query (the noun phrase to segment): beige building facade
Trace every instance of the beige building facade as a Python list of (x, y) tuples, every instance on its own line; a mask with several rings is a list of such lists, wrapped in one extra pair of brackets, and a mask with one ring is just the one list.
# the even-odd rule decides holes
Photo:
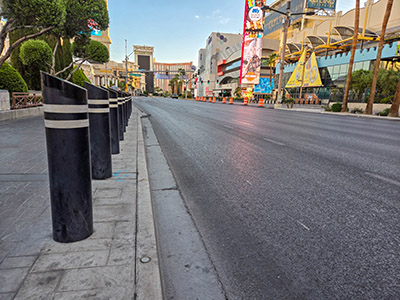
[[(168, 63), (154, 62), (154, 88), (158, 87), (164, 91), (173, 91), (170, 85), (170, 81), (176, 74), (180, 75), (181, 79), (188, 83), (185, 86), (189, 92), (192, 88), (193, 82), (193, 76), (195, 68), (193, 62), (175, 63)], [(185, 74), (181, 76), (180, 70), (184, 70)]]

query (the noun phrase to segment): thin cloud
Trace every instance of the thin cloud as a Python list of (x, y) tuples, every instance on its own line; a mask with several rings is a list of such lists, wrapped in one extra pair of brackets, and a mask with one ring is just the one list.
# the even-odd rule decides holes
[(196, 15), (193, 17), (196, 19), (200, 19), (200, 16)]
[(225, 25), (230, 22), (231, 19), (227, 17), (225, 17), (219, 16), (219, 20), (218, 23), (222, 25)]

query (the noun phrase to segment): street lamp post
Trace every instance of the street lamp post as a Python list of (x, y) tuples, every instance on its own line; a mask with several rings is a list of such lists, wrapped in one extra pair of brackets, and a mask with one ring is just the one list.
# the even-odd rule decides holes
[(282, 94), (283, 88), (282, 90), (283, 78), (284, 68), (285, 56), (285, 52), (286, 48), (287, 40), (288, 29), (290, 24), (290, 17), (296, 15), (313, 15), (316, 13), (313, 11), (296, 13), (292, 13), (290, 12), (291, 0), (288, 0), (287, 3), (286, 12), (282, 12), (278, 10), (274, 9), (267, 5), (262, 7), (263, 12), (264, 11), (273, 11), (280, 14), (284, 16), (284, 21), (283, 36), (281, 53), (280, 64), (280, 71), (278, 83), (278, 103), (282, 103)]
[(127, 51), (127, 39), (125, 39), (125, 62), (126, 68), (125, 73), (126, 71), (125, 82), (125, 91), (128, 92), (128, 61), (129, 57), (135, 52), (131, 52), (128, 56)]

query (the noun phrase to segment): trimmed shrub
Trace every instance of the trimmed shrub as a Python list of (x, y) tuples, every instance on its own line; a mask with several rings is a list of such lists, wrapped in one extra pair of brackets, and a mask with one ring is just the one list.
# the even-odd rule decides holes
[(8, 93), (17, 92), (28, 92), (28, 88), (26, 83), (22, 77), (17, 71), (16, 69), (15, 69), (6, 62), (4, 62), (2, 66), (0, 68), (0, 89), (8, 90), (10, 92)]
[(334, 103), (331, 108), (332, 112), (340, 112), (342, 107), (342, 103)]
[(86, 82), (90, 83), (90, 81), (81, 69), (79, 69), (75, 72), (74, 72), (72, 76), (70, 81), (75, 84), (80, 86), (84, 87), (84, 82)]
[(388, 108), (384, 109), (384, 110), (377, 113), (379, 116), (388, 116), (389, 112), (390, 112), (390, 108)]
[(20, 51), (20, 58), (24, 65), (30, 65), (40, 67), (44, 70), (48, 70), (52, 57), (52, 51), (49, 45), (45, 41), (41, 40), (29, 40), (22, 43)]
[(52, 51), (49, 45), (45, 41), (41, 40), (29, 40), (24, 42), (21, 46), (19, 55), (22, 62), (25, 67), (24, 77), (27, 84), (30, 89), (39, 90), (41, 89), (41, 84), (40, 71), (49, 71), (52, 58)]

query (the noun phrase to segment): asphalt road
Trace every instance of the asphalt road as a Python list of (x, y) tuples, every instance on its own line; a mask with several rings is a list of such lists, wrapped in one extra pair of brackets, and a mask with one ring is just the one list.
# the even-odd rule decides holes
[(400, 122), (264, 109), (161, 98), (139, 98), (135, 103), (147, 112), (161, 146), (218, 274), (228, 299), (400, 299)]

